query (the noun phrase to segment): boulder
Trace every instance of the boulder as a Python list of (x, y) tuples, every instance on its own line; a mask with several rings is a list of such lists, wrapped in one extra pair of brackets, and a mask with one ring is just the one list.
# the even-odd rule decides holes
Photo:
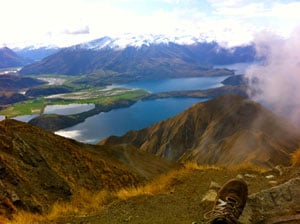
[(242, 223), (274, 223), (287, 222), (291, 221), (300, 220), (300, 178), (294, 178), (282, 184), (259, 192), (254, 194), (249, 195), (247, 203), (242, 216), (241, 215), (240, 219)]

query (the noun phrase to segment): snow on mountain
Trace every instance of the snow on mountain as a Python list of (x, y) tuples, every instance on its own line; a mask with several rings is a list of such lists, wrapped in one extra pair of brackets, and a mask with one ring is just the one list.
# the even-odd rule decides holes
[(22, 58), (23, 58), (26, 63), (26, 64), (41, 60), (42, 59), (46, 57), (59, 51), (60, 49), (59, 47), (52, 45), (44, 46), (40, 47), (37, 45), (33, 45), (23, 48), (15, 48), (14, 51)]
[(153, 34), (145, 35), (140, 35), (136, 36), (132, 34), (126, 34), (116, 37), (110, 37), (106, 36), (92, 41), (87, 42), (74, 46), (76, 48), (96, 50), (99, 50), (107, 48), (114, 49), (123, 49), (129, 46), (136, 47), (138, 48), (144, 46), (149, 46), (152, 44), (163, 44), (174, 43), (184, 45), (189, 45), (205, 41), (205, 38), (201, 37), (198, 38), (196, 37), (186, 35), (184, 36), (174, 36), (170, 37), (163, 35), (151, 35)]

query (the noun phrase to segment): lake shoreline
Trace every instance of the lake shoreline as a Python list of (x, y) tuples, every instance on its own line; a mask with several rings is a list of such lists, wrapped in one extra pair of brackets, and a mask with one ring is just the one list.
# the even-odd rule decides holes
[(106, 112), (111, 111), (111, 110), (130, 106), (136, 102), (135, 100), (123, 100), (125, 99), (112, 103), (114, 104), (106, 105), (102, 105), (96, 104), (94, 109), (80, 113), (76, 114), (69, 115), (47, 114), (43, 114), (29, 121), (30, 124), (38, 126), (45, 129), (46, 130), (53, 132), (70, 127), (82, 122), (87, 118), (100, 113), (102, 112)]

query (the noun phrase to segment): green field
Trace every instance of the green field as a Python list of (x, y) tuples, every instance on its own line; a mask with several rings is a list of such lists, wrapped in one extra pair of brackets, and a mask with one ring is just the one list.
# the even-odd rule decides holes
[(91, 103), (103, 106), (108, 105), (123, 99), (126, 100), (132, 100), (137, 101), (142, 98), (148, 95), (149, 93), (143, 90), (138, 89), (114, 88), (105, 88), (95, 88), (87, 89), (83, 91), (73, 92), (71, 93), (54, 95), (46, 97), (41, 97), (18, 103), (12, 105), (4, 110), (0, 111), (0, 115), (5, 115), (9, 117), (13, 117), (22, 115), (26, 115), (37, 114), (42, 113), (44, 108), (48, 105), (62, 105), (74, 103), (79, 103), (77, 104), (86, 103)]

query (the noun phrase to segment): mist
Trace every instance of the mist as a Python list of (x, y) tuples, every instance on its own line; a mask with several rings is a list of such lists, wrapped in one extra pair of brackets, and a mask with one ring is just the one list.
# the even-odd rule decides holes
[(249, 93), (250, 98), (261, 103), (266, 106), (274, 112), (287, 118), (296, 125), (300, 125), (300, 40), (300, 27), (296, 28), (288, 38), (283, 38), (270, 32), (263, 32), (258, 34), (255, 39), (256, 53), (257, 58), (261, 59), (264, 62), (249, 67), (246, 71), (246, 76), (249, 81), (250, 88)]

